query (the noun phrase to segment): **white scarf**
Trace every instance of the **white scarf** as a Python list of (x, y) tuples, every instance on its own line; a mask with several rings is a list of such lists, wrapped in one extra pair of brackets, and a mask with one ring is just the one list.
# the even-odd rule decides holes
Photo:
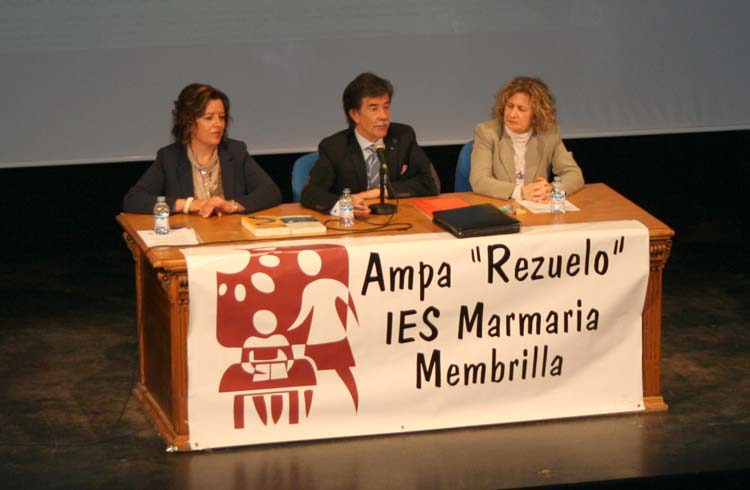
[(505, 130), (511, 139), (514, 152), (514, 164), (516, 181), (516, 185), (520, 185), (523, 186), (525, 182), (526, 166), (526, 154), (527, 144), (532, 134), (533, 130), (531, 129), (524, 133), (516, 133), (505, 126)]

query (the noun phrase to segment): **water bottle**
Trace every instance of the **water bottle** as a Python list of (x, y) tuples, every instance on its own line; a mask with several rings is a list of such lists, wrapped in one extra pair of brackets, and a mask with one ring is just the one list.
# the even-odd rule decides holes
[(339, 201), (339, 215), (340, 225), (343, 227), (352, 227), (355, 221), (354, 216), (354, 208), (350, 188), (345, 188)]
[(564, 185), (558, 176), (555, 176), (552, 185), (552, 193), (550, 205), (550, 209), (551, 213), (556, 214), (566, 213), (565, 206), (565, 202), (566, 194), (565, 190)]
[(170, 213), (170, 209), (166, 201), (165, 196), (158, 196), (153, 210), (154, 220), (154, 232), (161, 235), (168, 234), (170, 231), (169, 217)]

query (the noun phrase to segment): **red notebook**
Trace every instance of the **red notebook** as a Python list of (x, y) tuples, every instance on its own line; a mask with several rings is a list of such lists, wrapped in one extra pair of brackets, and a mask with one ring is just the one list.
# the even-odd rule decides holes
[(420, 199), (414, 199), (412, 203), (427, 214), (432, 218), (435, 211), (446, 210), (467, 207), (471, 205), (462, 198), (451, 198), (448, 197), (444, 198)]

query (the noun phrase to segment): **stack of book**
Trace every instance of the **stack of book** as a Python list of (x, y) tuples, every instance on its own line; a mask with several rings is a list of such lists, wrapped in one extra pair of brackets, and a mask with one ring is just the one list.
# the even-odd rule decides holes
[(327, 230), (325, 226), (313, 216), (307, 215), (272, 216), (258, 215), (246, 215), (241, 218), (242, 226), (256, 237), (261, 238), (291, 236), (314, 235), (325, 234)]

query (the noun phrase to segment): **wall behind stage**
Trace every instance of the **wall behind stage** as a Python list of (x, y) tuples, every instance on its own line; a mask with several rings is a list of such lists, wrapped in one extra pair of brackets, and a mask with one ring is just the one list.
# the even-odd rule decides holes
[(26, 0), (0, 2), (0, 94), (0, 167), (138, 161), (149, 160), (169, 139), (171, 103), (181, 87), (192, 81), (207, 81), (225, 90), (232, 100), (235, 121), (230, 134), (248, 142), (253, 155), (309, 151), (324, 136), (345, 126), (339, 100), (344, 86), (356, 73), (371, 69), (391, 79), (397, 85), (393, 119), (414, 125), (423, 145), (459, 144), (471, 138), (474, 124), (488, 118), (493, 96), (502, 82), (517, 74), (537, 75), (547, 80), (558, 98), (563, 135), (581, 137), (746, 129), (750, 127), (750, 63), (745, 62), (750, 33), (745, 24), (750, 15), (750, 3), (740, 0), (665, 0), (654, 2), (626, 0), (510, 1), (482, 0), (303, 0), (150, 1)]

